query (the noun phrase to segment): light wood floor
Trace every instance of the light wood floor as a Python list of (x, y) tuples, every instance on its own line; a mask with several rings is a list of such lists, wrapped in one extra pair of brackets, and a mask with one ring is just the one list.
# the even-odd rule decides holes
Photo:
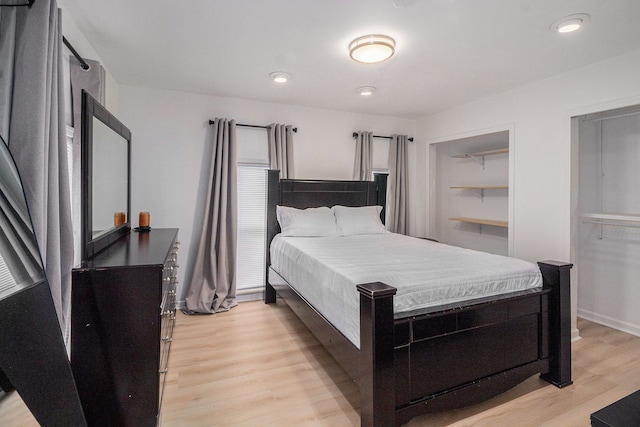
[[(188, 316), (178, 313), (162, 411), (163, 427), (182, 426), (344, 426), (360, 425), (358, 388), (284, 304), (266, 305), (257, 301), (244, 303), (228, 312), (209, 316)], [(580, 319), (578, 325), (583, 339), (573, 344), (573, 385), (560, 390), (534, 376), (512, 390), (489, 401), (466, 409), (419, 417), (410, 422), (408, 426), (589, 426), (591, 413), (633, 392), (640, 389), (640, 338)], [(12, 394), (0, 402), (0, 425), (8, 427), (37, 425), (16, 394)]]

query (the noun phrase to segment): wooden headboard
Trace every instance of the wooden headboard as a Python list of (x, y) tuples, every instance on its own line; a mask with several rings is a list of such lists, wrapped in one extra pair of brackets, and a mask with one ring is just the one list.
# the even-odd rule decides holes
[(266, 244), (267, 268), (270, 264), (269, 249), (273, 237), (281, 231), (276, 216), (276, 205), (287, 206), (301, 209), (324, 206), (330, 207), (336, 205), (350, 206), (354, 207), (361, 206), (379, 205), (383, 207), (381, 218), (384, 224), (385, 218), (387, 174), (375, 174), (375, 181), (344, 181), (279, 179), (279, 170), (269, 170), (267, 180), (267, 237)]

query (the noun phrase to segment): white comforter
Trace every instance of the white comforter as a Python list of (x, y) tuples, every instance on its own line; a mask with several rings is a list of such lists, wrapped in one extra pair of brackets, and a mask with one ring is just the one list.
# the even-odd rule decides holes
[(416, 309), (542, 286), (541, 273), (536, 265), (522, 260), (447, 245), (391, 233), (342, 237), (284, 237), (278, 234), (273, 240), (271, 246), (271, 267), (306, 299), (355, 345), (359, 348), (359, 297), (355, 284), (380, 281), (398, 289), (394, 302), (395, 313), (401, 313)]

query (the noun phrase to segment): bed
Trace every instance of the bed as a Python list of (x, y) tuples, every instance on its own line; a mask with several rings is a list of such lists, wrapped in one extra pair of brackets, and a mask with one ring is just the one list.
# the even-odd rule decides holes
[(267, 278), (265, 286), (265, 303), (274, 303), (279, 295), (314, 334), (359, 386), (361, 399), (361, 425), (366, 426), (398, 426), (421, 414), (466, 406), (491, 398), (536, 374), (560, 388), (571, 384), (570, 303), (569, 275), (571, 264), (552, 261), (538, 262), (543, 286), (494, 295), (395, 312), (394, 305), (398, 289), (380, 281), (356, 284), (359, 311), (357, 340), (327, 319), (331, 313), (324, 314), (301, 291), (297, 290), (272, 267), (270, 247), (280, 228), (276, 215), (276, 206), (287, 206), (300, 209), (339, 205), (346, 206), (386, 206), (386, 176), (378, 175), (375, 181), (336, 181), (280, 180), (278, 171), (269, 171), (267, 203)]

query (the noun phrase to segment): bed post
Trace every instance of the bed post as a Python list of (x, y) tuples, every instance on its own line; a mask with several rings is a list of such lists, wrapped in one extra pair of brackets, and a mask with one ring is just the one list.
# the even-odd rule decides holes
[(571, 373), (571, 304), (570, 281), (570, 270), (573, 265), (556, 261), (544, 261), (538, 262), (543, 278), (543, 287), (551, 289), (549, 296), (549, 372), (541, 375), (543, 379), (561, 388), (572, 384)]
[(265, 255), (266, 259), (264, 303), (267, 304), (276, 302), (276, 290), (269, 284), (268, 277), (268, 272), (270, 265), (270, 245), (272, 240), (279, 231), (279, 227), (276, 214), (276, 207), (280, 202), (280, 185), (279, 170), (267, 170), (267, 222), (266, 226), (267, 230)]
[(358, 284), (357, 289), (360, 294), (360, 338), (361, 370), (359, 383), (361, 398), (361, 426), (395, 426), (395, 388), (394, 353), (394, 326), (393, 297), (396, 293), (396, 288), (377, 282), (364, 284)]

